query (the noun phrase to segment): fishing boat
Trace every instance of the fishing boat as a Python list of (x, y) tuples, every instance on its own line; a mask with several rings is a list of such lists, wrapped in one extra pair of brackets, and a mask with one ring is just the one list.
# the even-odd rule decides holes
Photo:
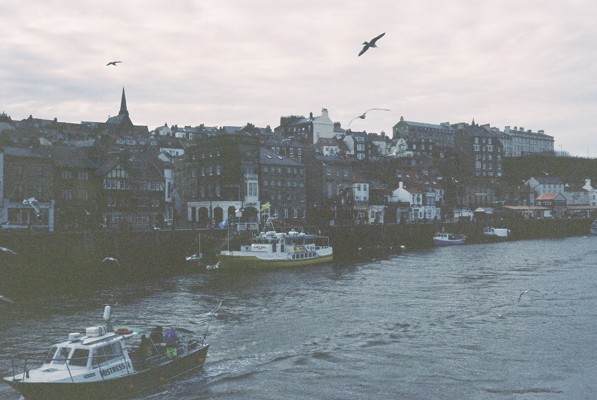
[[(169, 327), (156, 327), (147, 335), (141, 333), (138, 329), (124, 328), (113, 328), (110, 321), (111, 307), (107, 305), (104, 310), (105, 324), (88, 327), (84, 332), (69, 333), (66, 340), (54, 344), (40, 367), (31, 369), (28, 360), (12, 361), (12, 375), (4, 377), (4, 381), (18, 391), (28, 400), (93, 400), (105, 400), (123, 399), (146, 392), (166, 382), (185, 374), (199, 370), (203, 367), (209, 346), (205, 341), (206, 332), (202, 337), (197, 337), (188, 329)], [(189, 335), (187, 340), (183, 335)]]
[(593, 220), (592, 224), (591, 225), (591, 234), (593, 235), (597, 235), (597, 220)]
[(241, 245), (239, 250), (222, 250), (218, 256), (220, 270), (272, 269), (288, 267), (297, 267), (331, 263), (333, 259), (333, 249), (329, 243), (329, 238), (320, 234), (309, 234), (292, 230), (288, 232), (279, 232), (273, 231), (262, 232), (258, 235), (253, 237), (250, 244)]
[(451, 233), (442, 231), (436, 233), (433, 238), (433, 241), (436, 246), (457, 245), (461, 245), (465, 244), (466, 236), (462, 234)]

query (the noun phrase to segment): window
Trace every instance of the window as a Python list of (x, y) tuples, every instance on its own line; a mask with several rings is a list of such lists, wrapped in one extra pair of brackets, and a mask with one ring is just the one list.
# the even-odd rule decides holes
[(122, 356), (122, 349), (119, 343), (115, 343), (109, 344), (95, 349), (93, 359), (93, 366), (95, 367), (101, 364)]
[(78, 180), (88, 180), (89, 178), (89, 173), (86, 171), (79, 171), (78, 174)]
[(75, 349), (71, 358), (69, 362), (70, 365), (74, 366), (78, 366), (85, 367), (87, 364), (87, 362), (89, 354), (89, 350), (87, 349)]
[(66, 170), (62, 170), (61, 173), (61, 178), (64, 180), (68, 180), (72, 179), (72, 171)]

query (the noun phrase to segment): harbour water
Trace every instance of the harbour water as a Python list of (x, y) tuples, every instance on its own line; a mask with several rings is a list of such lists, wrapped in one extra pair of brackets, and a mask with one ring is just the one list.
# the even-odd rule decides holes
[[(222, 301), (222, 309), (209, 325), (210, 349), (204, 371), (164, 386), (137, 399), (458, 399), (597, 399), (597, 236), (468, 245), (415, 251), (358, 264), (253, 273), (245, 276), (229, 275), (216, 270), (192, 272), (167, 279), (121, 284), (99, 289), (44, 291), (43, 295), (13, 295), (14, 304), (0, 307), (0, 374), (10, 375), (10, 355), (43, 358), (50, 344), (101, 320), (104, 303), (112, 305), (114, 323), (127, 326), (175, 325), (203, 330), (206, 326), (197, 324), (200, 315)], [(21, 397), (6, 384), (0, 384), (0, 399), (15, 400)]]

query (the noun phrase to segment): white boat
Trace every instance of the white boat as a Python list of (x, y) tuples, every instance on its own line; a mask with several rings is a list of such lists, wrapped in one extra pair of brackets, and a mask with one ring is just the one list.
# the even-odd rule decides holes
[(203, 263), (203, 255), (201, 247), (201, 235), (199, 234), (196, 241), (197, 241), (197, 247), (198, 251), (195, 253), (186, 257), (186, 261), (192, 263), (200, 264)]
[(433, 236), (433, 241), (436, 246), (455, 245), (461, 245), (465, 243), (466, 236), (462, 234), (451, 233), (442, 231), (443, 232), (438, 232)]
[(593, 235), (597, 235), (597, 220), (593, 220), (592, 224), (591, 225), (591, 234)]
[(32, 368), (30, 363), (26, 360), (19, 362), (13, 359), (12, 375), (4, 377), (4, 381), (17, 390), (28, 400), (121, 399), (145, 392), (167, 381), (202, 368), (207, 355), (208, 347), (203, 338), (191, 338), (185, 341), (180, 333), (193, 333), (183, 328), (166, 328), (158, 327), (147, 336), (129, 328), (113, 329), (110, 322), (111, 307), (107, 305), (103, 313), (106, 324), (89, 327), (83, 332), (70, 333), (65, 340), (54, 345), (39, 368)]
[(272, 269), (332, 263), (333, 258), (333, 248), (329, 245), (329, 237), (318, 234), (308, 234), (292, 230), (286, 233), (273, 231), (263, 232), (253, 238), (250, 244), (242, 245), (240, 250), (230, 251), (232, 250), (221, 251), (218, 257), (220, 270)]
[(488, 226), (484, 228), (484, 235), (488, 237), (498, 238), (501, 239), (507, 239), (511, 232), (509, 229), (505, 228), (496, 228)]

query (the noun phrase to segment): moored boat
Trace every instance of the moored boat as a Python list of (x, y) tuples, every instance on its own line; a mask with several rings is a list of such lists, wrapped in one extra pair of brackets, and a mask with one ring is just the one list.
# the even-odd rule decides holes
[(199, 370), (203, 367), (209, 346), (202, 337), (183, 336), (193, 334), (188, 329), (170, 327), (168, 328), (156, 327), (148, 336), (130, 328), (113, 328), (110, 322), (111, 307), (107, 305), (103, 313), (106, 324), (86, 328), (84, 332), (70, 333), (66, 340), (53, 345), (45, 360), (39, 368), (31, 368), (27, 360), (17, 361), (13, 358), (12, 375), (4, 377), (4, 381), (18, 391), (28, 400), (67, 400), (72, 399), (101, 400), (123, 399), (145, 392), (179, 376)]
[(221, 251), (218, 257), (220, 270), (272, 269), (305, 266), (331, 263), (333, 259), (333, 248), (329, 245), (329, 237), (318, 234), (308, 234), (292, 230), (288, 232), (278, 232), (274, 231), (262, 232), (253, 238), (250, 244), (241, 245), (240, 250), (231, 250)]
[(496, 228), (489, 226), (488, 226), (484, 228), (484, 234), (486, 237), (500, 239), (507, 239), (511, 232), (509, 229), (505, 228)]
[(591, 225), (591, 234), (593, 235), (597, 235), (597, 220), (593, 220), (592, 224)]
[(443, 232), (438, 232), (433, 236), (433, 241), (436, 246), (455, 245), (464, 245), (466, 238), (466, 236), (462, 234), (452, 233), (441, 231)]

